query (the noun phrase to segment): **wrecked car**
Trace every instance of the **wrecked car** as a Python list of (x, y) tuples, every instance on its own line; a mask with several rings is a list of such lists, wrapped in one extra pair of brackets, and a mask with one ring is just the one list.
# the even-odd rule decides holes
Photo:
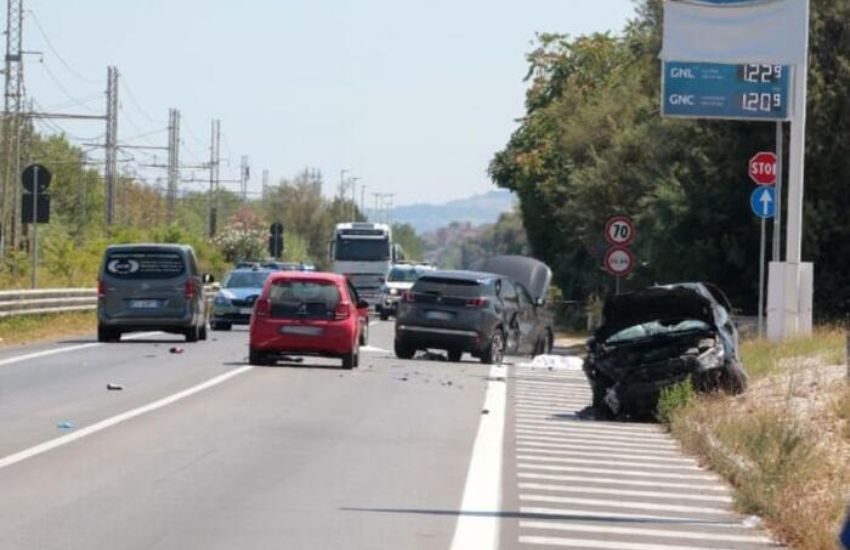
[(742, 393), (747, 388), (747, 376), (741, 363), (737, 330), (730, 314), (731, 306), (720, 289), (706, 283), (682, 283), (652, 287), (631, 293), (612, 297), (604, 305), (602, 323), (588, 342), (588, 351), (583, 368), (591, 386), (593, 397), (592, 409), (597, 413), (619, 415), (639, 415), (655, 413), (661, 390), (690, 379), (696, 391), (707, 392), (722, 390), (732, 394)]

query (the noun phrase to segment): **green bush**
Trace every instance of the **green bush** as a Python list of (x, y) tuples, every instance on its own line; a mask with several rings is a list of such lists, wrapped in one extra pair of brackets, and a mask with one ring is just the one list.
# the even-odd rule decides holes
[(680, 410), (689, 406), (695, 400), (695, 392), (691, 378), (689, 377), (684, 381), (663, 389), (660, 394), (657, 406), (656, 415), (659, 421), (666, 425), (670, 425), (675, 414)]

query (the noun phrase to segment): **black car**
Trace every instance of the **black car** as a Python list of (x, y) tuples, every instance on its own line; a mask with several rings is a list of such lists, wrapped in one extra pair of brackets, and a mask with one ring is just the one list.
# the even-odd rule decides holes
[(604, 305), (603, 322), (588, 342), (588, 352), (583, 367), (592, 389), (594, 410), (606, 414), (642, 415), (655, 412), (661, 390), (691, 378), (696, 390), (705, 392), (723, 390), (736, 395), (746, 390), (747, 378), (740, 357), (737, 329), (730, 315), (731, 308), (725, 296), (717, 287), (703, 283), (682, 283), (652, 287), (632, 293), (611, 297)]
[(418, 350), (435, 349), (446, 350), (450, 361), (459, 361), (465, 351), (487, 364), (499, 364), (506, 353), (535, 355), (548, 352), (552, 344), (551, 318), (543, 308), (543, 299), (529, 291), (523, 283), (501, 274), (476, 271), (434, 271), (423, 274), (403, 297), (398, 309), (396, 324), (395, 351), (398, 358), (411, 358)]

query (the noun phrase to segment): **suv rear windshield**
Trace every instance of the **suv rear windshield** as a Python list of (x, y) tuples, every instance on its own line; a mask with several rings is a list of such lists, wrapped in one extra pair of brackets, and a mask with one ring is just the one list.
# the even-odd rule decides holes
[(180, 253), (172, 251), (150, 250), (129, 250), (127, 251), (113, 251), (108, 254), (105, 269), (107, 274), (114, 277), (129, 279), (160, 279), (177, 277), (183, 274), (186, 270), (184, 259)]
[(448, 297), (472, 298), (481, 296), (486, 293), (486, 287), (476, 281), (472, 280), (446, 278), (423, 276), (417, 280), (412, 289), (414, 293), (437, 295)]
[(288, 281), (275, 281), (270, 288), (271, 317), (280, 318), (333, 318), (336, 308), (340, 301), (340, 294), (336, 285), (330, 282), (286, 280)]

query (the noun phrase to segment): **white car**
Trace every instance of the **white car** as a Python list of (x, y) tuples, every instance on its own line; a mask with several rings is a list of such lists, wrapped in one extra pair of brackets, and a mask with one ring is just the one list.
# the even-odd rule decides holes
[(433, 266), (425, 264), (396, 264), (391, 268), (384, 285), (381, 290), (381, 294), (380, 301), (377, 305), (377, 310), (382, 320), (387, 320), (391, 315), (395, 315), (400, 300), (404, 292), (411, 289), (414, 283), (422, 274), (435, 269)]

